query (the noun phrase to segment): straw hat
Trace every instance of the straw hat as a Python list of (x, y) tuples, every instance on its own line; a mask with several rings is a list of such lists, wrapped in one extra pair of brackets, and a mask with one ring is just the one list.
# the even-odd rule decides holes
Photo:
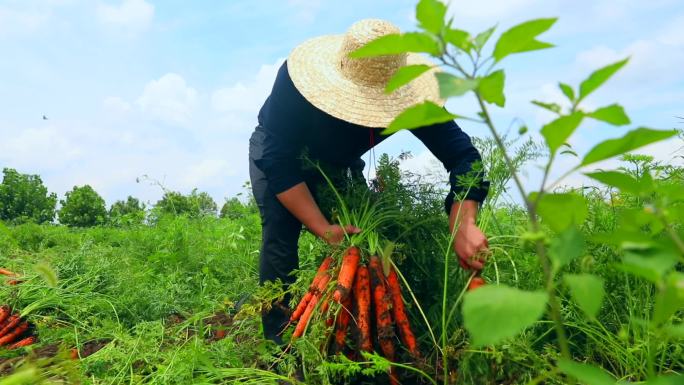
[(354, 23), (344, 35), (329, 35), (313, 38), (296, 47), (288, 57), (288, 71), (295, 86), (306, 99), (319, 109), (335, 117), (351, 123), (369, 127), (387, 127), (392, 120), (407, 107), (429, 100), (443, 106), (444, 101), (440, 99), (438, 84), (434, 75), (435, 70), (428, 71), (408, 84), (387, 95), (384, 91), (387, 82), (399, 67), (414, 64), (433, 64), (417, 54), (390, 55), (370, 58), (356, 59), (349, 58), (348, 54), (382, 35), (401, 33), (399, 29), (390, 22), (376, 19), (367, 19)]

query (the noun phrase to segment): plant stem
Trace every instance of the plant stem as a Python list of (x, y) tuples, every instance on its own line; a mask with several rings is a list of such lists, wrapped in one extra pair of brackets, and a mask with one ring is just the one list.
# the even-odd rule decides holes
[[(555, 292), (554, 277), (546, 251), (542, 240), (536, 242), (536, 251), (542, 265), (546, 282), (546, 290), (549, 296), (550, 314), (554, 323), (560, 349), (562, 356), (567, 359), (571, 359), (569, 346), (563, 324), (562, 316), (560, 310), (560, 303)], [(491, 119), (486, 106), (480, 94), (476, 91), (475, 93), (485, 121), (502, 153), (514, 181), (523, 197), (527, 209), (533, 232), (539, 232), (540, 228), (536, 211), (536, 207), (530, 200), (515, 169), (514, 165), (512, 161), (505, 150), (505, 146), (494, 125)], [(540, 195), (544, 192), (540, 190)]]

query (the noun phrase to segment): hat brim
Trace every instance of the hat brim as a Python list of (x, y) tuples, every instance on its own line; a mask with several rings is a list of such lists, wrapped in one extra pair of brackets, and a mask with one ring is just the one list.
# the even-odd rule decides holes
[[(439, 96), (439, 86), (434, 75), (437, 69), (431, 69), (406, 85), (389, 94), (385, 93), (384, 86), (372, 87), (358, 84), (345, 77), (340, 71), (339, 54), (343, 39), (343, 35), (327, 35), (311, 39), (296, 47), (288, 57), (288, 71), (295, 86), (306, 99), (319, 109), (335, 117), (351, 123), (364, 126), (385, 128), (405, 109), (416, 104), (429, 100), (441, 106), (445, 103)], [(417, 54), (408, 54), (407, 65), (424, 64), (435, 66), (432, 62)]]

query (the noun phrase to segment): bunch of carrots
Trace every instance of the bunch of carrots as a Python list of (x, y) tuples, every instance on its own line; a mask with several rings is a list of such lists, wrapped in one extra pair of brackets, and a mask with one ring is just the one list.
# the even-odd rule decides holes
[[(21, 318), (19, 314), (13, 313), (8, 305), (2, 305), (0, 308), (0, 346), (7, 346), (8, 349), (15, 349), (34, 344), (37, 340), (30, 330), (33, 329), (29, 323)], [(0, 268), (0, 274), (10, 278), (6, 283), (10, 285), (15, 285), (22, 282), (18, 278), (17, 274), (4, 268)]]
[(24, 320), (17, 314), (12, 312), (7, 304), (0, 307), (0, 346), (7, 346), (8, 349), (15, 349), (33, 344), (37, 341), (36, 336), (32, 335), (30, 323)]
[[(397, 334), (411, 356), (415, 359), (421, 356), (405, 310), (401, 287), (397, 273), (392, 266), (386, 275), (379, 257), (371, 256), (366, 264), (362, 263), (359, 247), (351, 246), (344, 252), (337, 274), (337, 280), (333, 281), (335, 269), (333, 257), (328, 257), (323, 260), (308, 290), (292, 313), (290, 319), (291, 323), (297, 323), (291, 338), (295, 339), (303, 336), (315, 311), (319, 311), (331, 331), (332, 351), (337, 354), (343, 353), (353, 360), (360, 353), (378, 351), (390, 361), (394, 361), (397, 353), (395, 343)], [(330, 305), (331, 301), (340, 305), (336, 314), (332, 314)], [(390, 371), (390, 380), (392, 384), (399, 384), (395, 374)]]

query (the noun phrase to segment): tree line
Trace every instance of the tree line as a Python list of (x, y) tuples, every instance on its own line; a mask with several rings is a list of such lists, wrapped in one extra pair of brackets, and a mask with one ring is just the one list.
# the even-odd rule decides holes
[(253, 203), (245, 204), (235, 197), (226, 200), (219, 212), (217, 204), (209, 194), (194, 189), (188, 194), (172, 191), (166, 191), (161, 199), (150, 207), (135, 197), (128, 196), (126, 200), (117, 200), (107, 209), (105, 201), (90, 185), (76, 186), (65, 194), (64, 199), (59, 200), (59, 209), (57, 194), (49, 192), (39, 175), (23, 174), (12, 168), (3, 168), (3, 181), (0, 185), (0, 220), (15, 224), (29, 222), (40, 223), (58, 223), (73, 227), (89, 227), (103, 225), (131, 225), (156, 222), (163, 215), (183, 215), (195, 218), (214, 216), (225, 218), (237, 218), (255, 210)]

